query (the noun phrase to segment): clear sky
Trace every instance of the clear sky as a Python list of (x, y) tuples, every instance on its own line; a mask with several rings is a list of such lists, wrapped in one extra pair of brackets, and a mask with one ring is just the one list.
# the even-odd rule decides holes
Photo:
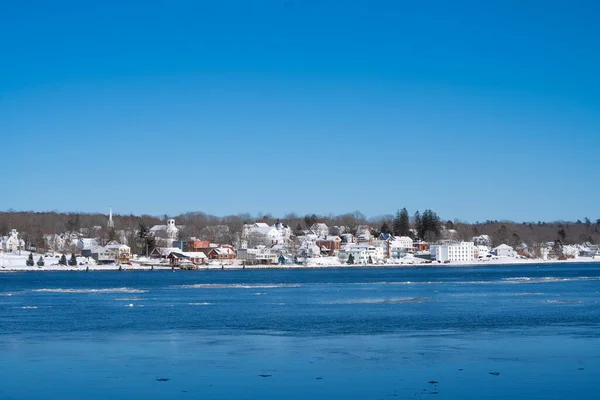
[(412, 212), (430, 207), (445, 219), (569, 220), (600, 217), (600, 23), (600, 1), (509, 0), (469, 1), (363, 1), (291, 0), (269, 1), (122, 1), (24, 1), (0, 2), (0, 146), (2, 154), (0, 209), (105, 212), (111, 204), (115, 213), (175, 214), (195, 210), (217, 215), (260, 212), (280, 216), (288, 212), (327, 214), (360, 211), (369, 216), (385, 215), (405, 206)]

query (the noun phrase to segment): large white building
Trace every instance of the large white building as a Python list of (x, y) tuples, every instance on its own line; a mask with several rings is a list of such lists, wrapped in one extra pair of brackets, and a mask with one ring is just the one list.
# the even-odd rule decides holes
[(431, 245), (430, 248), (431, 258), (436, 261), (443, 262), (452, 262), (471, 261), (475, 259), (475, 247), (473, 242), (458, 242), (449, 244)]
[(168, 219), (166, 225), (156, 225), (150, 228), (150, 233), (155, 237), (160, 240), (160, 244), (164, 245), (168, 247), (172, 247), (173, 241), (177, 240), (180, 227), (177, 227), (174, 219)]

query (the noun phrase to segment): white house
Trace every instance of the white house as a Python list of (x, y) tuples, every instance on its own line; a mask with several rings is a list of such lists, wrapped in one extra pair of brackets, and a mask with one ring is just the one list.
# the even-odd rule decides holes
[(258, 222), (257, 223), (244, 225), (242, 229), (242, 248), (254, 247), (257, 245), (271, 245), (277, 243), (284, 242), (289, 238), (289, 234), (282, 223), (279, 230), (276, 226), (270, 226), (266, 223)]
[(360, 225), (357, 227), (356, 236), (356, 241), (360, 243), (361, 242), (370, 242), (373, 238), (372, 234), (371, 233), (370, 227), (366, 225)]
[(161, 238), (164, 240), (167, 246), (172, 246), (173, 241), (177, 239), (179, 231), (182, 227), (177, 227), (174, 219), (168, 219), (166, 225), (156, 225), (150, 228), (150, 234), (156, 237)]
[(90, 250), (93, 248), (98, 246), (98, 243), (96, 239), (92, 238), (80, 238), (77, 240), (76, 247), (81, 251), (86, 250)]
[(475, 245), (480, 246), (484, 246), (488, 247), (488, 251), (491, 250), (492, 246), (492, 240), (489, 235), (479, 235), (481, 236), (476, 236), (472, 239)]
[(404, 256), (407, 252), (412, 252), (414, 244), (413, 239), (407, 236), (393, 236), (390, 240), (386, 241), (386, 248), (387, 256), (393, 258), (400, 258)]
[(301, 257), (308, 258), (319, 257), (321, 254), (321, 248), (315, 244), (315, 240), (303, 240), (300, 245), (298, 249), (297, 254)]
[(98, 246), (92, 249), (91, 250), (91, 257), (97, 262), (95, 263), (101, 264), (114, 263), (116, 260), (114, 256), (114, 253), (108, 250), (101, 246)]
[(384, 257), (383, 251), (383, 247), (374, 246), (366, 243), (358, 244), (351, 243), (347, 245), (340, 250), (339, 257), (340, 261), (346, 263), (351, 255), (354, 261), (354, 264), (362, 264), (383, 262), (382, 261)]
[(430, 248), (431, 259), (441, 262), (450, 262), (471, 261), (475, 259), (475, 247), (473, 242), (458, 242), (456, 243), (431, 245)]
[(131, 250), (129, 246), (121, 244), (110, 244), (103, 247), (99, 246), (91, 250), (91, 255), (94, 260), (98, 263), (130, 262), (131, 254)]
[(490, 251), (489, 247), (482, 245), (476, 245), (475, 248), (475, 258), (486, 258), (489, 254), (490, 256)]
[(329, 229), (327, 225), (323, 223), (314, 223), (310, 228), (311, 231), (315, 234), (320, 237), (324, 237), (329, 235)]
[(493, 249), (493, 251), (497, 257), (515, 257), (515, 252), (513, 248), (512, 247), (505, 244), (502, 244)]
[(24, 249), (25, 245), (24, 241), (21, 239), (19, 239), (19, 235), (16, 229), (11, 229), (8, 235), (1, 238), (2, 246), (2, 251), (7, 252), (15, 252)]
[(276, 264), (278, 261), (278, 254), (265, 246), (258, 246), (257, 248), (251, 249), (239, 249), (236, 257), (246, 263), (255, 264)]
[(292, 229), (287, 225), (283, 223), (278, 221), (272, 226), (276, 229), (277, 229), (281, 237), (285, 239), (289, 239), (292, 233)]

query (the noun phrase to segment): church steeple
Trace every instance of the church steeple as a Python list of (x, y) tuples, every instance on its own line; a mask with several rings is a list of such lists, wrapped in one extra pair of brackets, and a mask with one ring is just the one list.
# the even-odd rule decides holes
[(113, 228), (114, 226), (112, 215), (112, 208), (110, 205), (109, 211), (109, 215), (108, 226), (109, 228)]

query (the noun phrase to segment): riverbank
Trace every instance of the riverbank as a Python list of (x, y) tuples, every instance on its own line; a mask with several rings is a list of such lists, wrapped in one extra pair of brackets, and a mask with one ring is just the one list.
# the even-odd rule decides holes
[[(508, 257), (500, 257), (463, 262), (440, 263), (412, 257), (382, 264), (342, 264), (335, 256), (310, 259), (304, 264), (272, 265), (244, 265), (239, 261), (229, 264), (223, 264), (216, 262), (198, 267), (197, 270), (231, 270), (254, 269), (302, 269), (325, 268), (361, 268), (440, 267), (515, 266), (526, 265), (560, 265), (578, 263), (600, 263), (600, 258), (581, 257), (565, 260), (523, 259)], [(129, 264), (106, 264), (98, 265), (89, 262), (87, 258), (78, 257), (78, 266), (64, 266), (58, 264), (58, 259), (54, 257), (44, 257), (44, 266), (26, 266), (28, 255), (3, 254), (0, 264), (0, 272), (33, 272), (56, 271), (114, 271), (118, 270), (133, 271), (168, 270), (179, 268), (163, 263), (150, 263), (146, 260), (136, 260)], [(38, 254), (35, 259), (39, 258)]]

